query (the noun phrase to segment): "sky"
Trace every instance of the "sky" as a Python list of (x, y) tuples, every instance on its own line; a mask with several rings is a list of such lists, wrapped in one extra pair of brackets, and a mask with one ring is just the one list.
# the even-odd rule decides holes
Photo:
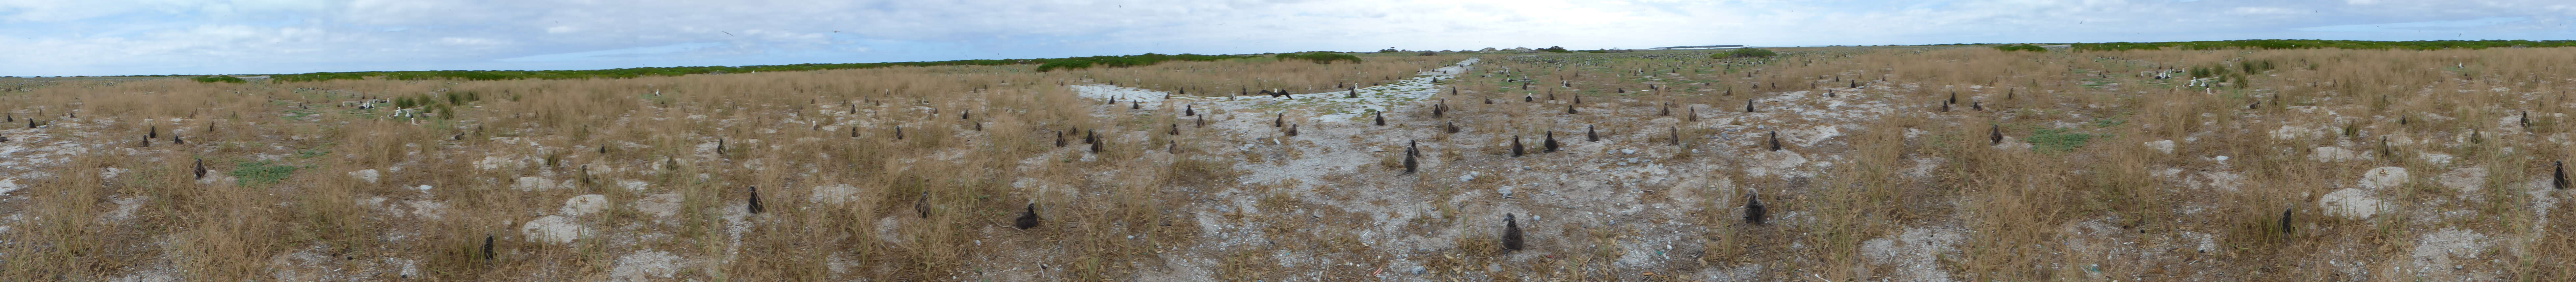
[(408, 70), (515, 70), (1041, 58), (1152, 53), (1241, 54), (1306, 51), (1443, 50), (1562, 46), (1571, 50), (1733, 44), (1766, 46), (2006, 43), (2133, 42), (2252, 39), (2445, 40), (2516, 39), (2539, 40), (2576, 39), (2576, 0), (2342, 0), (2338, 1), (2016, 0), (1903, 1), (1687, 0), (1571, 1), (1251, 0), (1120, 1), (986, 0), (845, 1), (811, 0), (0, 0), (0, 76), (243, 74)]

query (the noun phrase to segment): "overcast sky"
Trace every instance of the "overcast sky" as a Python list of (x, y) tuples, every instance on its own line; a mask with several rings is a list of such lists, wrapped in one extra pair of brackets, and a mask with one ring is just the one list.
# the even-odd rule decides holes
[(1625, 48), (1726, 44), (1765, 46), (2284, 39), (2433, 40), (2450, 39), (2575, 39), (2576, 0), (2470, 0), (2229, 1), (2115, 0), (2071, 1), (1997, 0), (1937, 1), (1518, 1), (1294, 0), (1075, 1), (1026, 0), (878, 1), (754, 0), (698, 1), (646, 0), (0, 0), (0, 75), (251, 74), (389, 70), (594, 69), (630, 67), (872, 62), (1053, 57), (1155, 53), (1223, 54), (1310, 51), (1425, 50), (1563, 46), (1572, 49)]

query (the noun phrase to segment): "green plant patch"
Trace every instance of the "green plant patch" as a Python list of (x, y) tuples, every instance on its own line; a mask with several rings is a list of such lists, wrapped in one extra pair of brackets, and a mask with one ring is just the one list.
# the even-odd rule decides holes
[(239, 164), (234, 171), (227, 174), (237, 178), (237, 185), (246, 186), (258, 186), (271, 184), (279, 182), (291, 176), (293, 172), (304, 167), (290, 165), (278, 164), (273, 161), (252, 161)]
[(2073, 132), (2073, 128), (2051, 128), (2037, 130), (2030, 138), (2030, 142), (2040, 151), (2046, 153), (2061, 153), (2085, 146), (2090, 140), (2099, 137), (2108, 137), (2108, 134), (2089, 134)]

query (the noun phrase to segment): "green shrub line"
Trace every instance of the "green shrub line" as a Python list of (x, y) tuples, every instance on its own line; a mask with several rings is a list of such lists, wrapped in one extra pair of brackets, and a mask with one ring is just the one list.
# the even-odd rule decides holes
[(1329, 64), (1335, 61), (1348, 61), (1352, 63), (1358, 63), (1362, 61), (1358, 56), (1344, 53), (1324, 52), (1301, 52), (1299, 53), (1285, 53), (1274, 55), (1275, 58), (1282, 61), (1291, 60), (1308, 60), (1320, 64)]
[(1081, 69), (1095, 66), (1112, 67), (1126, 67), (1151, 65), (1170, 60), (1197, 61), (1209, 61), (1238, 58), (1248, 58), (1252, 56), (1183, 54), (1173, 55), (1147, 53), (1139, 55), (1078, 57), (1059, 59), (1047, 59), (1038, 66), (1037, 70), (1041, 72), (1063, 69)]
[(1756, 57), (1770, 57), (1778, 55), (1777, 52), (1764, 49), (1754, 48), (1742, 48), (1730, 51), (1711, 54), (1709, 57), (1713, 59), (1735, 58)]
[(236, 77), (225, 75), (218, 75), (216, 76), (208, 76), (192, 78), (194, 81), (209, 83), (246, 83), (246, 80)]
[(2028, 44), (2016, 44), (2012, 45), (1994, 46), (1994, 48), (2004, 51), (2020, 51), (2043, 52), (2047, 51), (2044, 47)]

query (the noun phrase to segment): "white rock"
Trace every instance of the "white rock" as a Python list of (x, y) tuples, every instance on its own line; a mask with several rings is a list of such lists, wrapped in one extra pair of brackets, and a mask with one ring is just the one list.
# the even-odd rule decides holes
[(560, 213), (569, 216), (580, 216), (598, 212), (606, 208), (607, 202), (607, 198), (603, 195), (592, 194), (576, 196), (566, 200), (564, 206), (560, 208)]
[(2421, 235), (2417, 240), (2411, 256), (2417, 268), (2423, 269), (2446, 270), (2459, 266), (2461, 261), (2473, 261), (2487, 250), (2492, 243), (2489, 236), (2454, 228), (2445, 228), (2439, 231)]
[(0, 194), (6, 194), (22, 188), (24, 187), (17, 183), (15, 178), (7, 178), (3, 179), (0, 179)]
[(2398, 167), (2379, 167), (2365, 172), (2360, 183), (2361, 187), (2373, 189), (2390, 188), (2405, 184), (2408, 179), (2408, 173), (2404, 168)]
[(681, 257), (665, 252), (648, 250), (620, 256), (610, 274), (612, 281), (654, 281), (667, 280), (675, 275), (681, 268)]
[(518, 190), (523, 191), (533, 191), (550, 190), (554, 188), (556, 183), (542, 177), (530, 176), (516, 178), (513, 187)]
[(2489, 173), (2486, 169), (2477, 167), (2455, 169), (2438, 177), (2437, 182), (2446, 187), (2458, 190), (2464, 193), (2474, 193), (2480, 190), (2486, 183)]
[(2166, 154), (2170, 154), (2174, 153), (2176, 143), (2172, 140), (2159, 140), (2155, 141), (2143, 142), (2144, 146)]
[(348, 173), (351, 177), (357, 178), (368, 183), (377, 183), (380, 179), (380, 174), (378, 170), (372, 169), (366, 169), (364, 170), (353, 171)]
[(585, 235), (586, 230), (572, 218), (560, 215), (549, 215), (532, 220), (525, 224), (520, 231), (526, 236), (532, 240), (540, 242), (561, 243), (569, 243)]
[(837, 184), (828, 186), (820, 186), (816, 187), (814, 192), (810, 195), (808, 200), (814, 202), (836, 204), (844, 203), (853, 198), (859, 189), (849, 184)]
[(2387, 207), (2373, 194), (2372, 190), (2360, 188), (2344, 188), (2327, 194), (2321, 197), (2319, 204), (2330, 215), (2352, 219), (2365, 219), (2374, 215)]
[(2422, 153), (2418, 156), (2422, 161), (2438, 165), (2448, 165), (2456, 158), (2453, 156), (2448, 154), (2436, 153)]
[(680, 194), (674, 193), (664, 193), (648, 196), (643, 199), (638, 200), (634, 207), (640, 212), (653, 215), (656, 217), (667, 217), (675, 215), (680, 209), (683, 198)]
[(2321, 162), (2340, 162), (2355, 159), (2355, 156), (2352, 151), (2338, 147), (2318, 147), (2313, 150), (2310, 157), (2312, 161)]

